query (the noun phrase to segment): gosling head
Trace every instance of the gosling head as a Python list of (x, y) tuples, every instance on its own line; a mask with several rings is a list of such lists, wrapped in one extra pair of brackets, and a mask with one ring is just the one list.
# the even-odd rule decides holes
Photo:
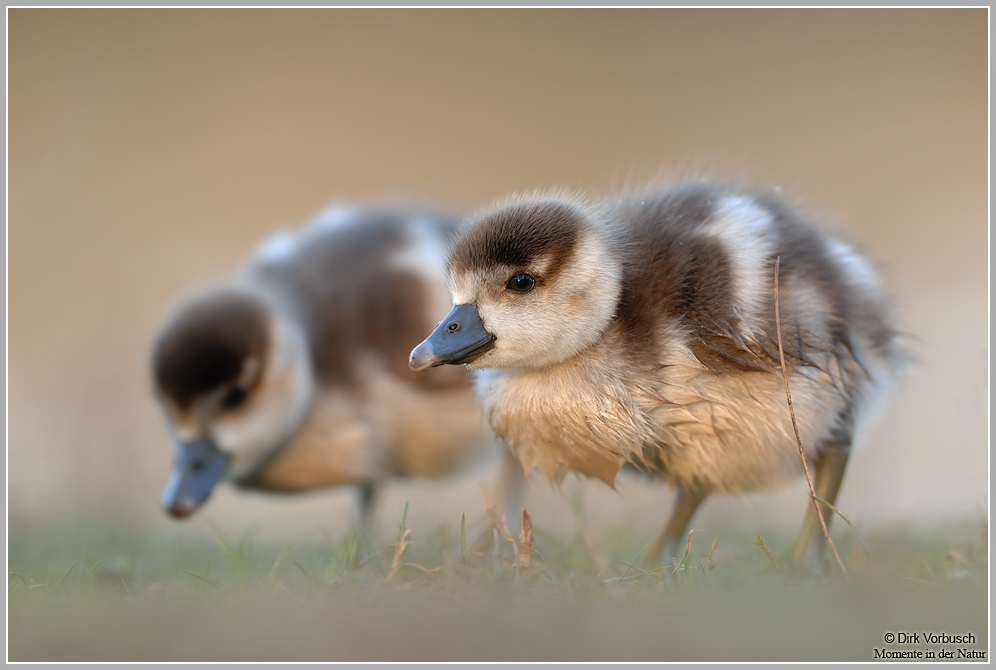
[(208, 290), (186, 302), (168, 319), (154, 342), (151, 365), (155, 393), (163, 411), (174, 448), (174, 469), (160, 501), (165, 511), (177, 518), (187, 517), (205, 502), (216, 484), (226, 478), (236, 479), (248, 473), (292, 433), (310, 403), (312, 379), (307, 349), (302, 336), (263, 299), (249, 292), (231, 288)]
[(621, 288), (621, 262), (603, 214), (580, 201), (560, 196), (543, 196), (515, 200), (476, 217), (455, 240), (447, 262), (447, 283), (455, 305), (427, 339), (412, 351), (409, 365), (416, 370), (443, 364), (467, 364), (470, 368), (537, 369), (563, 362), (597, 341), (614, 316)]

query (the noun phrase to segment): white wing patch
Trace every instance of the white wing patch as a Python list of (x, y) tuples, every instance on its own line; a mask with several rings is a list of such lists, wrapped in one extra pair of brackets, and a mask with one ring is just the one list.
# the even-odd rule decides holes
[(261, 243), (253, 254), (253, 258), (257, 263), (267, 265), (285, 264), (291, 262), (296, 254), (298, 247), (297, 236), (289, 231), (280, 231), (275, 233)]
[(877, 276), (865, 259), (858, 255), (845, 243), (835, 240), (831, 240), (828, 246), (830, 253), (833, 258), (843, 270), (847, 281), (853, 285), (874, 292), (879, 291), (880, 287), (879, 281)]
[(334, 204), (329, 206), (305, 225), (302, 230), (302, 235), (317, 237), (329, 232), (347, 227), (354, 222), (357, 212), (357, 208), (339, 204)]
[(730, 261), (732, 273), (732, 289), (734, 293), (734, 309), (740, 319), (745, 333), (756, 335), (762, 332), (759, 317), (771, 290), (772, 277), (769, 268), (769, 260), (774, 246), (771, 225), (771, 214), (750, 198), (743, 196), (733, 196), (721, 201), (712, 219), (703, 226), (704, 233), (722, 244)]
[(393, 269), (411, 271), (423, 276), (428, 280), (434, 282), (440, 282), (443, 275), (446, 250), (443, 240), (430, 222), (424, 219), (417, 218), (407, 222), (406, 231), (409, 243), (406, 247), (392, 256), (389, 261), (389, 267)]
[(411, 272), (423, 279), (427, 287), (432, 287), (432, 293), (430, 307), (432, 319), (441, 319), (450, 308), (450, 297), (443, 284), (445, 269), (446, 246), (443, 237), (429, 219), (415, 218), (407, 222), (406, 231), (408, 243), (404, 248), (392, 255), (388, 262), (388, 267), (395, 270)]
[(262, 267), (278, 265), (286, 265), (294, 262), (299, 251), (327, 233), (334, 230), (346, 228), (356, 221), (356, 208), (335, 204), (328, 207), (298, 230), (282, 230), (275, 233), (261, 243), (252, 256), (249, 265)]

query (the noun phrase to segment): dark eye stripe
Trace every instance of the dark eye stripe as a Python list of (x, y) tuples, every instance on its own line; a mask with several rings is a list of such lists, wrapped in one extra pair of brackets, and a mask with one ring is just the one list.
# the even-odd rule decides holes
[(516, 293), (526, 293), (532, 290), (535, 285), (535, 280), (531, 275), (524, 273), (514, 275), (507, 281), (506, 289)]

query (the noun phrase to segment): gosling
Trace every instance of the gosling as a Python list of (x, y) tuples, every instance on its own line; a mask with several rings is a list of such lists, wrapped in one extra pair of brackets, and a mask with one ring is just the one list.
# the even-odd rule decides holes
[[(408, 369), (408, 353), (449, 302), (443, 277), (444, 248), (456, 225), (456, 217), (426, 209), (380, 205), (364, 207), (331, 207), (300, 231), (279, 233), (263, 243), (232, 280), (199, 292), (184, 301), (164, 323), (152, 345), (151, 364), (154, 390), (174, 445), (174, 469), (160, 501), (167, 514), (186, 518), (204, 503), (218, 482), (228, 479), (238, 487), (277, 492), (296, 492), (347, 485), (359, 487), (359, 532), (367, 534), (371, 509), (379, 486), (390, 477), (440, 477), (461, 470), (495, 444), (465, 371), (457, 368), (423, 373)], [(506, 468), (501, 490), (515, 495), (522, 468)]]
[[(538, 466), (553, 483), (572, 470), (613, 485), (618, 471), (627, 464), (656, 475), (677, 487), (677, 504), (664, 530), (645, 553), (645, 562), (680, 560), (690, 519), (708, 494), (770, 490), (802, 475), (803, 469), (788, 409), (777, 343), (774, 286), (776, 259), (780, 259), (779, 310), (787, 375), (805, 454), (814, 472), (815, 495), (834, 504), (854, 440), (889, 391), (905, 359), (901, 334), (881, 285), (870, 265), (848, 246), (820, 231), (773, 193), (749, 193), (699, 179), (595, 202), (572, 193), (554, 192), (511, 198), (472, 218), (456, 239), (446, 262), (453, 309), (409, 356), (413, 371), (444, 364), (464, 364), (475, 372), (475, 389), (496, 434), (504, 439), (527, 473)], [(796, 564), (821, 570), (826, 540), (810, 501), (794, 556)]]

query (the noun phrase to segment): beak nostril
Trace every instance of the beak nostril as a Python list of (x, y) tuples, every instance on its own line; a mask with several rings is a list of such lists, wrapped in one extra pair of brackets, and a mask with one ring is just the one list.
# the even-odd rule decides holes
[(446, 328), (448, 332), (453, 333), (459, 331), (461, 326), (458, 322), (450, 322)]

